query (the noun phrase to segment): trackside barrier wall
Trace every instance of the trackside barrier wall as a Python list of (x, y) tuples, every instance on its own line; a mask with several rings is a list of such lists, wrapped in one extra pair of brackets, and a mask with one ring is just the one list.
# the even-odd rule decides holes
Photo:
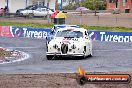
[[(51, 33), (52, 29), (51, 31), (51, 28), (40, 28), (24, 27), (8, 26), (0, 26), (0, 36), (11, 37), (21, 37), (36, 38), (46, 38), (48, 36), (53, 36)], [(100, 31), (88, 30), (88, 32), (92, 40), (104, 41), (113, 42), (132, 42), (132, 32), (112, 32)]]
[(21, 37), (36, 38), (45, 38), (50, 35), (51, 31), (51, 29), (49, 28), (37, 28), (27, 27), (23, 27), (9, 26), (0, 26), (0, 36), (11, 37)]
[(112, 42), (132, 42), (132, 32), (111, 32), (97, 31), (89, 31), (90, 36), (92, 39), (93, 40), (105, 41)]

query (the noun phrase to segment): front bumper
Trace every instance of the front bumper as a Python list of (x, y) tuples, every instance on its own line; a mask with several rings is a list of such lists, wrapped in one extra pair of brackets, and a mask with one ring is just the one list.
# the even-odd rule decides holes
[(82, 56), (86, 56), (85, 55), (84, 53), (72, 53), (68, 54), (70, 53), (65, 54), (59, 53), (53, 53), (47, 52), (46, 55), (57, 56), (70, 57)]

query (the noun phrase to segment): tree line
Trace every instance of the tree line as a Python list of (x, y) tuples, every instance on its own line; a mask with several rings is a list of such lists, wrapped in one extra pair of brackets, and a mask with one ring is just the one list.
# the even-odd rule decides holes
[(106, 0), (84, 0), (81, 2), (77, 2), (74, 4), (71, 3), (67, 6), (63, 7), (64, 10), (74, 10), (78, 7), (85, 7), (91, 10), (105, 10), (106, 8), (106, 3), (107, 5)]

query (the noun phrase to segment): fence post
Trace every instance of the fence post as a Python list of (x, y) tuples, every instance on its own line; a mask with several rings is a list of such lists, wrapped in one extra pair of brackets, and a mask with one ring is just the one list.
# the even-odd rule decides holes
[(80, 15), (80, 25), (82, 25), (82, 15)]
[(116, 25), (118, 20), (117, 17), (116, 15), (116, 17)]
[(98, 17), (98, 25), (99, 23), (100, 18), (99, 20), (99, 14)]

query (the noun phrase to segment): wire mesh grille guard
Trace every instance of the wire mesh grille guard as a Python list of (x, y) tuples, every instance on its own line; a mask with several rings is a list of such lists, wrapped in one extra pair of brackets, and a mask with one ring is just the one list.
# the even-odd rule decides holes
[(68, 52), (68, 44), (62, 44), (61, 47), (61, 51), (64, 55), (65, 54)]

